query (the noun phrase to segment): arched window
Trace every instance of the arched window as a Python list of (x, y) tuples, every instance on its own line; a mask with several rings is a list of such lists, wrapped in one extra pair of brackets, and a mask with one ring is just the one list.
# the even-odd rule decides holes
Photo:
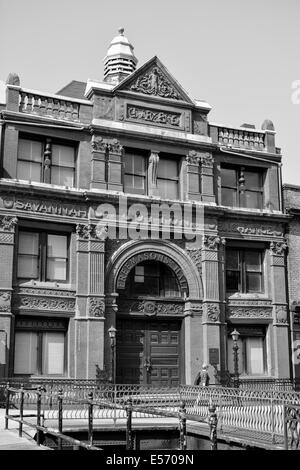
[(169, 267), (162, 263), (154, 261), (145, 261), (135, 266), (128, 275), (126, 286), (126, 292), (131, 295), (136, 296), (142, 296), (140, 295), (149, 296), (172, 297), (181, 297), (182, 295), (180, 287), (176, 276)]

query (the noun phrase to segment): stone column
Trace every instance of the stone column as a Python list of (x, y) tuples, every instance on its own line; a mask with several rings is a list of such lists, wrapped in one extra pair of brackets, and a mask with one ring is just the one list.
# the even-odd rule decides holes
[[(204, 293), (203, 306), (203, 318), (202, 322), (203, 326), (203, 362), (209, 364), (209, 350), (211, 349), (218, 350), (219, 358), (221, 349), (220, 336), (221, 316), (220, 301), (219, 278), (219, 250), (218, 250), (220, 243), (224, 243), (224, 239), (222, 239), (215, 234), (210, 235), (204, 235), (202, 252), (203, 282)], [(215, 370), (211, 367), (209, 371), (211, 383), (215, 382), (214, 374)]]
[(271, 268), (272, 300), (273, 308), (273, 360), (272, 369), (276, 378), (290, 378), (290, 359), (291, 361), (289, 346), (289, 331), (287, 307), (286, 281), (285, 252), (287, 246), (286, 241), (270, 242)]
[(75, 374), (76, 378), (95, 378), (97, 367), (103, 370), (104, 360), (104, 315), (105, 311), (104, 292), (104, 251), (105, 239), (100, 231), (97, 231), (96, 226), (91, 224), (81, 224), (77, 226), (77, 275), (76, 298), (75, 333)]
[(215, 202), (214, 185), (214, 173), (213, 169), (214, 161), (212, 154), (208, 152), (204, 153), (201, 153), (201, 186), (202, 200), (206, 202)]
[(11, 355), (10, 350), (12, 326), (12, 318), (11, 307), (12, 293), (13, 271), (14, 248), (15, 238), (15, 226), (18, 218), (0, 214), (0, 258), (1, 262), (0, 277), (0, 377), (7, 377), (9, 374), (9, 359)]

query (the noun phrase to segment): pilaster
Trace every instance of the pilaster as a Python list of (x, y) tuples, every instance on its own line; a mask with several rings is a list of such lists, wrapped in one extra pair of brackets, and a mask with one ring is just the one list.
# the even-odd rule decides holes
[(207, 152), (200, 154), (201, 158), (201, 186), (202, 200), (205, 202), (215, 202), (214, 185), (214, 170), (213, 172), (214, 160), (212, 154)]
[(186, 158), (186, 172), (187, 178), (186, 199), (191, 200), (201, 201), (201, 177), (200, 170), (201, 154), (193, 150), (189, 152)]
[(9, 374), (9, 363), (12, 326), (12, 317), (11, 308), (12, 292), (13, 270), (14, 249), (15, 239), (15, 227), (17, 223), (17, 218), (0, 214), (0, 257), (1, 261), (0, 278), (0, 336), (1, 340), (0, 355), (0, 377), (7, 377)]
[(285, 274), (286, 270), (285, 265), (285, 252), (287, 248), (287, 243), (283, 240), (282, 241), (272, 242), (270, 244), (270, 258), (271, 274), (272, 294), (273, 316), (273, 330), (274, 360), (274, 374), (276, 378), (288, 378), (290, 375), (290, 364), (289, 359), (290, 355), (289, 350), (289, 341), (288, 337), (289, 333), (288, 314)]

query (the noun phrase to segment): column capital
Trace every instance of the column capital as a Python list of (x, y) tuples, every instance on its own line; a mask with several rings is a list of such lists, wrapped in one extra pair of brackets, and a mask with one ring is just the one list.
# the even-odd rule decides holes
[(17, 217), (13, 216), (4, 215), (0, 215), (0, 231), (7, 232), (14, 232), (15, 228), (15, 224), (16, 225), (18, 221)]

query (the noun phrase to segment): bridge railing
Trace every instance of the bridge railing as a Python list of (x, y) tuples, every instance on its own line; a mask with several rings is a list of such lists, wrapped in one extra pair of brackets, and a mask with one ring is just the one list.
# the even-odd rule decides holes
[[(37, 432), (37, 445), (41, 444), (41, 433), (56, 437), (58, 444), (58, 449), (62, 450), (62, 442), (66, 441), (75, 448), (82, 447), (88, 450), (101, 450), (93, 446), (94, 419), (106, 417), (106, 413), (103, 414), (103, 410), (113, 410), (113, 416), (124, 417), (126, 421), (126, 449), (134, 449), (134, 442), (132, 424), (133, 418), (147, 417), (164, 418), (177, 418), (179, 433), (179, 449), (183, 450), (187, 449), (187, 434), (186, 425), (187, 415), (184, 401), (176, 402), (176, 411), (171, 407), (166, 408), (166, 397), (161, 401), (141, 401), (140, 396), (138, 402), (133, 396), (123, 395), (119, 400), (114, 396), (114, 401), (93, 396), (93, 392), (89, 392), (86, 398), (76, 398), (70, 396), (60, 389), (52, 402), (52, 408), (47, 410), (45, 406), (48, 398), (46, 389), (40, 386), (36, 388), (26, 389), (22, 384), (20, 388), (12, 388), (7, 383), (6, 394), (5, 429), (8, 429), (9, 420), (17, 421), (19, 425), (19, 436), (22, 437), (23, 425), (35, 428)], [(87, 419), (88, 439), (89, 444), (75, 439), (63, 433), (63, 418), (78, 417), (78, 410), (82, 410), (79, 414), (81, 420), (84, 414)], [(209, 434), (211, 442), (211, 450), (217, 450), (217, 419), (216, 408), (211, 402), (206, 411), (206, 419), (196, 419), (209, 426)], [(24, 406), (28, 394), (35, 397), (36, 409), (36, 414), (24, 415)], [(57, 429), (50, 428), (45, 426), (45, 420), (57, 419)], [(9, 413), (12, 406), (17, 407), (21, 413), (17, 415)], [(35, 424), (23, 418), (36, 418)], [(33, 399), (27, 405), (33, 405)], [(167, 398), (170, 402), (170, 394)], [(127, 389), (122, 391), (128, 393)]]

